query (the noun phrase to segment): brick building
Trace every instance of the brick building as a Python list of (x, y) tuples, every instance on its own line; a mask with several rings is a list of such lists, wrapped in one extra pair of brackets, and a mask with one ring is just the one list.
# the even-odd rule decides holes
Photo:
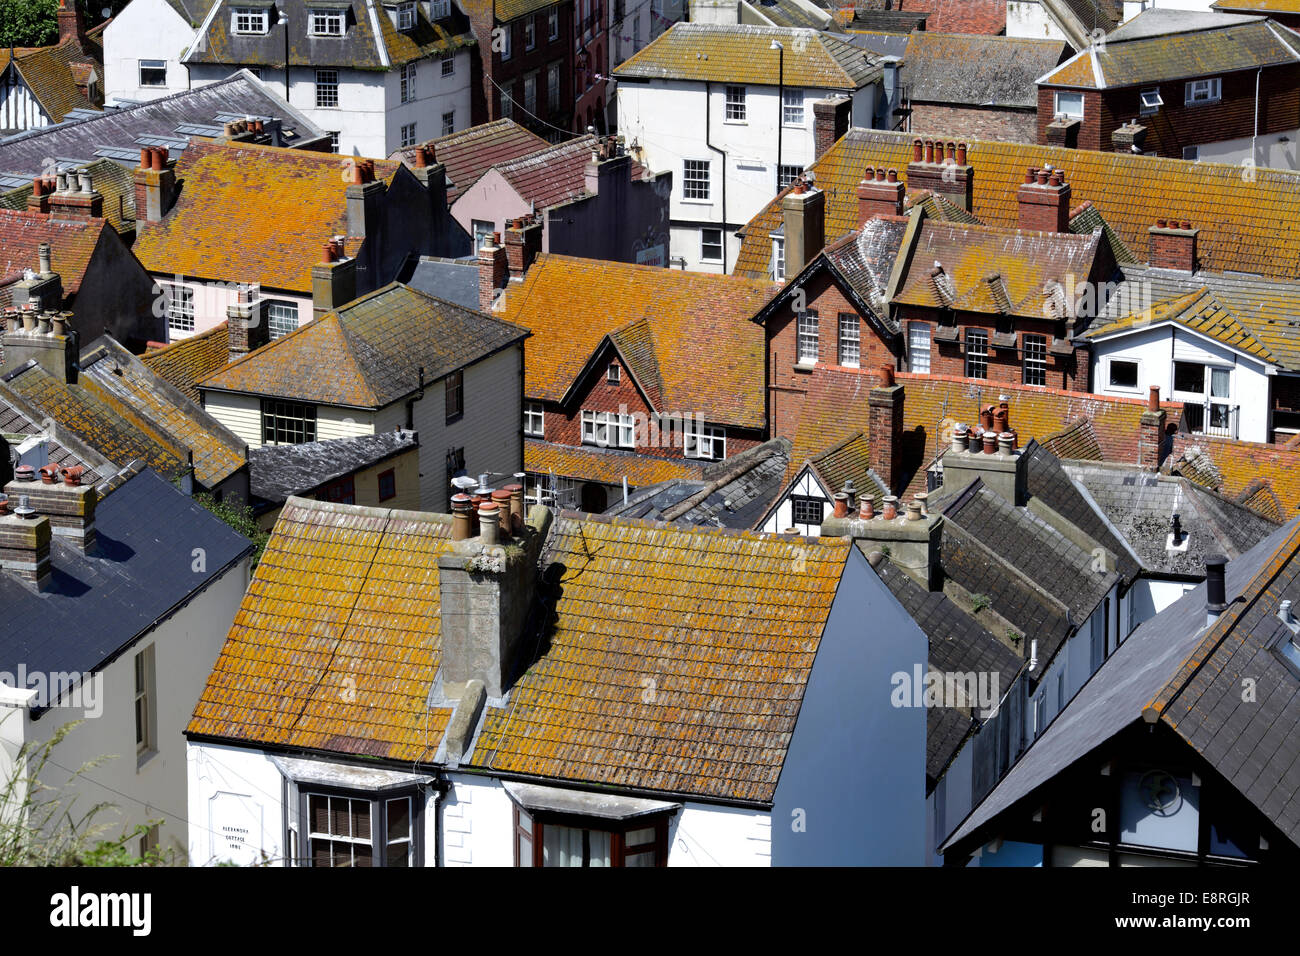
[(1106, 36), (1105, 43), (1079, 54), (1039, 79), (1038, 142), (1088, 149), (1140, 153), (1176, 158), (1294, 168), (1295, 162), (1288, 148), (1300, 130), (1300, 34), (1266, 18), (1210, 13), (1189, 19), (1183, 11), (1159, 8), (1145, 12)]
[(1213, 10), (1227, 13), (1263, 15), (1293, 29), (1300, 28), (1300, 9), (1293, 0), (1219, 0), (1211, 5)]

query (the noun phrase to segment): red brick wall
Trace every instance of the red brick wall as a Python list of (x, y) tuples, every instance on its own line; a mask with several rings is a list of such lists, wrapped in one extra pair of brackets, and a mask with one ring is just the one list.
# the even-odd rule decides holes
[[(490, 5), (481, 13), (470, 15), (471, 28), (478, 42), (480, 63), (474, 66), (482, 70), (481, 90), (476, 90), (472, 105), (473, 120), (475, 124), (501, 118), (499, 87), (513, 82), (514, 120), (544, 136), (548, 127), (531, 120), (523, 111), (524, 96), (523, 79), (525, 74), (537, 71), (537, 81), (535, 114), (544, 120), (566, 129), (571, 128), (573, 104), (573, 2), (559, 3), (559, 38), (551, 42), (547, 25), (547, 7), (534, 14), (536, 45), (532, 50), (524, 50), (524, 17), (495, 25), (500, 29), (509, 31), (511, 38), (511, 57), (503, 63), (499, 53), (492, 50), (493, 25)], [(547, 108), (547, 66), (557, 60), (561, 63), (559, 72), (561, 87), (557, 111), (552, 115)]]
[[(666, 458), (684, 458), (677, 431), (657, 444), (648, 444), (653, 437), (648, 424), (653, 412), (634, 383), (626, 367), (615, 358), (609, 363), (620, 366), (619, 382), (613, 385), (607, 381), (607, 364), (602, 362), (567, 410), (556, 403), (544, 402), (544, 441), (577, 447), (582, 446), (581, 413), (583, 409), (633, 415), (638, 423), (633, 436), (639, 443), (635, 450)], [(726, 427), (728, 457), (762, 442), (763, 436), (751, 430), (727, 428), (725, 423), (710, 422), (706, 417), (707, 424)], [(663, 413), (685, 416), (708, 411), (684, 408), (665, 408)]]
[(957, 107), (913, 102), (910, 131), (923, 135), (941, 135), (947, 140), (979, 139), (989, 141), (1037, 143), (1037, 112), (1031, 109), (1019, 110), (997, 108)]
[[(1110, 151), (1110, 132), (1120, 124), (1113, 121), (1108, 106), (1104, 104), (1100, 93), (1084, 91), (1084, 114), (1078, 136), (1078, 148), (1096, 150), (1104, 149)], [(1055, 118), (1055, 88), (1040, 87), (1038, 95), (1037, 128), (1037, 143), (1047, 144), (1047, 127)]]
[(899, 0), (895, 9), (906, 12), (928, 13), (925, 29), (930, 32), (978, 34), (1000, 34), (1006, 29), (1006, 0)]

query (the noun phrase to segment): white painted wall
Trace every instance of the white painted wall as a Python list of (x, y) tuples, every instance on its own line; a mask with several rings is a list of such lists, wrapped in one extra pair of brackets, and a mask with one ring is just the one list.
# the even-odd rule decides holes
[[(133, 0), (110, 22), (103, 32), (104, 44), (105, 102), (117, 98), (145, 101), (185, 91), (189, 88), (189, 73), (179, 60), (194, 41), (197, 31), (164, 0)], [(164, 86), (140, 86), (140, 60), (166, 60), (166, 82)]]
[(50, 119), (11, 64), (0, 76), (0, 128), (23, 130), (42, 128), (50, 124)]
[[(777, 193), (779, 91), (777, 86), (746, 86), (746, 121), (726, 121), (726, 84), (714, 82), (706, 93), (705, 83), (671, 80), (644, 83), (620, 82), (617, 91), (618, 128), (623, 136), (640, 148), (639, 158), (655, 172), (671, 171), (674, 185), (670, 200), (671, 256), (685, 260), (687, 269), (731, 272), (740, 246), (733, 232), (754, 217)], [(815, 158), (813, 102), (837, 94), (829, 89), (805, 89), (803, 124), (782, 126), (780, 165), (807, 167)], [(710, 160), (711, 193), (707, 201), (684, 198), (684, 162), (688, 160)], [(701, 260), (700, 229), (705, 226), (723, 227), (728, 236), (725, 265)], [(871, 84), (853, 93), (853, 126), (871, 127), (878, 84)], [(723, 184), (724, 166), (726, 182), (726, 216), (723, 220)], [(715, 148), (706, 146), (706, 136)]]
[(1068, 40), (1064, 32), (1059, 29), (1038, 0), (1008, 0), (1006, 14), (1006, 35), (1012, 37)]
[(1283, 132), (1258, 136), (1252, 143), (1252, 137), (1247, 137), (1198, 145), (1198, 160), (1202, 162), (1228, 163), (1246, 166), (1253, 162), (1255, 166), (1294, 170), (1300, 168), (1300, 150), (1296, 147), (1300, 138), (1300, 130), (1287, 130)]
[(832, 497), (815, 477), (806, 465), (785, 493), (759, 530), (765, 532), (781, 534), (791, 527), (798, 528), (801, 535), (815, 537), (820, 535), (821, 524), (794, 524), (793, 519), (793, 508), (790, 498), (795, 495), (820, 499), (823, 503), (823, 513), (828, 516), (831, 512)]
[[(182, 288), (192, 291), (194, 295), (195, 327), (193, 331), (187, 331), (168, 329), (169, 341), (177, 341), (199, 334), (227, 321), (229, 307), (238, 304), (238, 287), (245, 284), (256, 287), (256, 281), (244, 283), (242, 279), (220, 280), (205, 280), (154, 271), (155, 315), (164, 316), (168, 311), (163, 289)], [(262, 298), (297, 304), (299, 326), (313, 319), (313, 303), (309, 295), (271, 290), (265, 290), (258, 293)]]
[[(49, 740), (61, 725), (83, 720), (54, 750), (42, 782), (57, 789), (63, 809), (71, 808), (75, 820), (99, 802), (114, 805), (94, 820), (111, 828), (106, 838), (160, 817), (159, 846), (186, 849), (189, 813), (187, 809), (184, 730), (236, 614), (250, 576), (250, 559), (246, 557), (104, 668), (101, 691), (102, 715), (90, 718), (81, 706), (52, 708), (35, 721), (27, 710), (16, 711), (0, 705), (0, 733), (6, 758), (10, 761), (17, 718), (22, 720), (21, 738), (30, 743)], [(154, 648), (155, 684), (156, 750), (141, 762), (136, 756), (134, 705), (136, 655), (149, 646)], [(72, 770), (99, 758), (109, 758), (68, 783)]]
[[(1240, 406), (1238, 437), (1244, 440), (1262, 442), (1268, 441), (1269, 415), (1269, 383), (1265, 365), (1175, 324), (1165, 323), (1125, 335), (1094, 342), (1092, 352), (1094, 389), (1101, 394), (1143, 397), (1151, 385), (1159, 386), (1163, 397), (1173, 400), (1192, 400), (1195, 396), (1173, 391), (1174, 360), (1189, 361), (1230, 369), (1229, 404)], [(1128, 389), (1110, 385), (1110, 360), (1138, 361), (1138, 389)]]
[(1191, 582), (1145, 578), (1141, 578), (1129, 589), (1132, 603), (1132, 628), (1159, 613), (1182, 597), (1197, 585)]

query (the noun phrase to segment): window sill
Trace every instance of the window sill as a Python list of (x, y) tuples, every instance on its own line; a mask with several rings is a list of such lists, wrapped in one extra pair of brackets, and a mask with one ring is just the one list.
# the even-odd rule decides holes
[(137, 773), (141, 772), (148, 762), (158, 755), (158, 751), (154, 748), (150, 748), (138, 753), (137, 758)]
[(747, 120), (724, 119), (722, 124), (736, 126), (749, 125)]
[(445, 422), (446, 425), (451, 425), (457, 423), (464, 417), (464, 413), (462, 412), (446, 417)]
[(813, 372), (817, 363), (813, 362), (798, 362), (792, 366), (792, 370), (797, 373), (804, 374), (809, 374)]
[(705, 205), (710, 206), (714, 205), (713, 199), (695, 199), (683, 198), (679, 201), (684, 204), (697, 205)]

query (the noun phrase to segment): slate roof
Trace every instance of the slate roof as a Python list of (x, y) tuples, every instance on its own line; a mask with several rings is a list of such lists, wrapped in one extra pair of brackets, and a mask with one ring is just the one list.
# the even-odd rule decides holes
[[(1004, 693), (1022, 668), (1023, 660), (940, 591), (928, 591), (888, 559), (875, 565), (876, 572), (905, 610), (927, 636), (929, 648), (928, 661), (929, 669), (945, 674), (998, 674), (998, 694)], [(927, 709), (927, 749), (926, 772), (929, 782), (937, 781), (974, 727), (975, 708), (932, 706)]]
[(1058, 432), (1043, 439), (1040, 443), (1044, 449), (1062, 460), (1074, 460), (1103, 461), (1105, 456), (1091, 418), (1081, 417)]
[(105, 232), (112, 230), (106, 219), (100, 218), (77, 220), (54, 219), (44, 214), (0, 208), (0, 305), (10, 305), (12, 290), (4, 288), (21, 279), (25, 269), (37, 269), (39, 245), (45, 241), (51, 245), (51, 268), (59, 274), (65, 299), (75, 296)]
[[(1084, 282), (1091, 275), (1101, 242), (1101, 232), (1086, 236), (1061, 233), (1033, 232), (996, 227), (939, 222), (923, 219), (917, 239), (892, 301), (896, 303), (1042, 319), (1051, 297), (1050, 288), (1066, 285), (1072, 275), (1074, 283)], [(942, 275), (934, 278), (931, 274), (936, 265), (942, 267)]]
[(662, 457), (640, 452), (573, 446), (525, 438), (524, 447), (524, 466), (527, 473), (543, 475), (548, 474), (618, 485), (626, 478), (630, 486), (636, 488), (674, 480), (698, 481), (702, 479), (704, 463), (682, 458)]
[(757, 428), (764, 424), (764, 333), (751, 320), (778, 288), (772, 284), (726, 276), (548, 254), (542, 254), (529, 268), (520, 284), (510, 283), (498, 315), (532, 330), (525, 347), (528, 398), (561, 403), (599, 348), (611, 337), (642, 388), (649, 390), (651, 406), (664, 413), (703, 415), (707, 422)]
[(1061, 62), (1068, 49), (1064, 41), (993, 35), (963, 35), (927, 31), (910, 34), (904, 57), (902, 80), (908, 87), (911, 102), (929, 102), (955, 105), (1013, 107), (1037, 109), (1037, 79)]
[(790, 441), (783, 438), (776, 438), (730, 457), (723, 461), (706, 465), (697, 479), (673, 479), (638, 489), (630, 495), (626, 504), (618, 500), (605, 514), (630, 518), (668, 521), (689, 525), (743, 529), (755, 527), (767, 506), (780, 492), (789, 460)]
[(49, 462), (65, 467), (80, 465), (86, 469), (82, 479), (83, 483), (92, 484), (114, 473), (118, 467), (49, 418), (36, 415), (36, 410), (24, 404), (23, 408), (9, 401), (5, 393), (0, 390), (0, 433), (8, 440), (11, 463), (17, 464), (19, 456), (18, 446), (28, 439), (35, 439), (44, 444)]
[[(1156, 209), (1191, 220), (1199, 228), (1198, 253), (1202, 267), (1210, 271), (1230, 269), (1270, 276), (1300, 277), (1300, 172), (1259, 168), (1251, 181), (1237, 165), (1205, 163), (1038, 145), (976, 141), (968, 145), (968, 162), (974, 167), (973, 212), (990, 226), (1015, 227), (1018, 217), (1017, 191), (1027, 167), (1050, 165), (1064, 169), (1074, 202), (1090, 201), (1126, 244), (1145, 253)], [(810, 167), (819, 188), (826, 192), (825, 236), (838, 237), (858, 227), (857, 185), (866, 167), (895, 167), (905, 182), (914, 134), (853, 128)], [(771, 233), (781, 225), (781, 197), (777, 196), (743, 228), (744, 238), (734, 273), (760, 278), (770, 273)]]
[(280, 397), (303, 402), (380, 409), (415, 391), (420, 385), (420, 366), (427, 386), (526, 337), (528, 330), (497, 318), (447, 302), (398, 283), (390, 283), (257, 349), (197, 383), (199, 388)]
[[(0, 671), (14, 672), (20, 662), (31, 672), (79, 672), (96, 670), (224, 573), (234, 563), (252, 551), (250, 542), (149, 469), (131, 476), (98, 502), (95, 513), (97, 543), (89, 555), (54, 534), (50, 546), (52, 572), (48, 589), (40, 591), (9, 574), (0, 572), (0, 603), (5, 609), (5, 627), (0, 630)], [(193, 549), (204, 548), (206, 563), (204, 570), (194, 570)]]
[[(698, 529), (565, 512), (556, 518), (544, 552), (544, 564), (557, 578), (552, 627), (545, 634), (546, 653), (518, 680), (505, 707), (487, 707), (478, 741), (466, 765), (501, 773), (521, 773), (577, 783), (771, 804), (819, 642), (848, 557), (849, 539), (817, 539)], [(642, 678), (655, 674), (655, 696), (647, 702)]]
[(201, 397), (195, 383), (225, 367), (229, 359), (229, 334), (228, 323), (224, 322), (211, 329), (146, 352), (139, 357), (141, 362), (157, 376), (179, 390), (194, 403), (201, 404)]
[[(333, 236), (349, 236), (345, 183), (338, 155), (239, 143), (195, 142), (188, 147), (175, 166), (180, 192), (172, 209), (160, 223), (151, 223), (138, 238), (132, 250), (150, 273), (222, 280), (256, 281), (264, 288), (312, 294), (311, 267), (320, 261), (322, 245)], [(390, 182), (400, 164), (378, 159), (375, 172), (376, 180)], [(348, 243), (347, 254), (354, 254), (359, 243), (354, 236)]]
[(847, 24), (847, 29), (854, 31), (881, 32), (908, 34), (924, 28), (927, 18), (930, 14), (926, 11), (878, 10), (855, 7), (852, 13), (852, 18)]
[(1300, 370), (1300, 282), (1284, 279), (1271, 279), (1260, 276), (1199, 270), (1195, 273), (1140, 265), (1124, 265), (1124, 278), (1094, 326), (1093, 336), (1104, 334), (1100, 328), (1102, 321), (1124, 323), (1127, 313), (1136, 312), (1127, 321), (1133, 324), (1141, 315), (1144, 308), (1205, 291), (1228, 313), (1219, 324), (1213, 309), (1204, 318), (1196, 319), (1200, 313), (1194, 309), (1184, 323), (1209, 335), (1212, 328), (1225, 344), (1247, 351), (1253, 349), (1257, 359), (1276, 362), (1289, 370)]
[[(1205, 556), (1220, 552), (1233, 560), (1252, 548), (1276, 529), (1279, 523), (1201, 487), (1188, 480), (1096, 463), (1089, 464), (1067, 463), (1063, 470), (1082, 487), (1108, 520), (1138, 554), (1147, 572), (1203, 578)], [(1186, 547), (1181, 550), (1170, 548), (1172, 514), (1178, 513)]]
[(200, 26), (215, 0), (164, 0), (191, 26), (196, 27)]
[[(343, 37), (316, 37), (308, 34), (310, 3), (291, 0), (278, 7), (289, 18), (289, 61), (292, 66), (341, 67), (362, 70), (387, 70), (414, 61), (472, 46), (474, 41), (463, 18), (456, 16), (430, 22), (427, 5), (416, 3), (416, 26), (408, 32), (398, 31), (383, 6), (374, 0), (357, 0), (331, 5), (331, 9), (347, 6), (345, 33)], [(232, 9), (240, 5), (238, 0), (216, 0), (221, 9), (204, 21), (204, 27), (181, 60), (182, 64), (211, 64), (285, 68), (285, 38), (282, 27), (273, 26), (263, 35), (234, 34)]]
[(429, 689), (440, 663), (440, 597), (437, 557), (450, 547), (451, 517), (429, 513), (366, 508), (290, 498), (283, 508), (185, 733), (305, 749), (416, 761), (433, 758), (452, 710), (428, 705)]
[(1140, 36), (1143, 19), (1151, 15), (1180, 17), (1185, 11), (1152, 9), (1131, 20), (1132, 33), (1127, 33), (1128, 25), (1107, 36), (1105, 44), (1085, 50), (1040, 78), (1043, 86), (1088, 89), (1110, 89), (1292, 64), (1300, 60), (1300, 35), (1276, 22), (1227, 14), (1208, 15), (1228, 22), (1189, 32), (1165, 32), (1152, 36)]
[[(534, 153), (550, 146), (545, 140), (510, 119), (503, 119), (467, 128), (430, 141), (426, 145), (434, 146), (436, 161), (446, 166), (449, 206), (493, 165)], [(413, 165), (414, 148), (396, 151), (389, 157)]]
[(137, 165), (142, 138), (161, 138), (169, 142), (172, 156), (178, 155), (178, 147), (190, 141), (190, 134), (178, 131), (189, 124), (212, 127), (214, 136), (220, 134), (224, 116), (231, 119), (248, 117), (281, 118), (290, 145), (318, 140), (326, 134), (248, 71), (241, 69), (221, 81), (128, 107), (111, 109), (91, 117), (31, 131), (0, 141), (0, 172), (32, 177), (46, 173), (45, 161), (51, 157), (72, 164), (83, 164), (120, 150), (125, 155), (121, 162), (130, 166)]
[(809, 11), (807, 7), (791, 0), (753, 0), (750, 6), (760, 16), (775, 26), (814, 29), (823, 29), (833, 25), (834, 19), (829, 11), (819, 9), (820, 16)]
[[(82, 168), (92, 175), (95, 190), (103, 196), (103, 216), (121, 234), (133, 234), (135, 227), (135, 205), (133, 176), (129, 170), (114, 160), (104, 158), (85, 164)], [(0, 194), (0, 209), (25, 210), (33, 187), (30, 183)]]
[(469, 257), (458, 260), (423, 256), (411, 268), (409, 275), (399, 275), (399, 280), (419, 291), (445, 300), (468, 309), (478, 309), (480, 303), (479, 294), (479, 275), (476, 259)]
[(531, 13), (535, 13), (557, 4), (557, 0), (457, 0), (457, 4), (468, 14), (494, 16), (497, 23), (506, 23)]
[(336, 479), (369, 467), (418, 447), (418, 436), (414, 432), (402, 430), (297, 444), (253, 446), (249, 448), (250, 492), (256, 497), (276, 504), (281, 503), (291, 496), (307, 494)]
[[(1226, 567), (1226, 593), (1232, 603), (1210, 628), (1204, 629), (1206, 596), (1204, 583), (1137, 628), (1104, 663), (1062, 713), (945, 843), (944, 850), (986, 831), (985, 826), (1081, 758), (1144, 717), (1170, 727), (1295, 842), (1300, 844), (1300, 763), (1296, 759), (1295, 727), (1300, 718), (1300, 681), (1265, 646), (1286, 627), (1275, 617), (1280, 598), (1300, 601), (1296, 553), (1300, 545), (1300, 522), (1293, 520)], [(1265, 695), (1260, 702), (1242, 703), (1240, 675), (1255, 674)]]
[(759, 85), (778, 85), (777, 54), (769, 48), (773, 39), (784, 45), (784, 80), (787, 85), (815, 89), (855, 90), (879, 78), (882, 72), (876, 57), (833, 34), (811, 30), (769, 26), (677, 23), (613, 70), (615, 78), (673, 79)]
[[(212, 417), (191, 399), (154, 373), (137, 358), (110, 337), (103, 335), (81, 353), (78, 386), (96, 390), (106, 406), (117, 406), (125, 419), (153, 426), (188, 450), (197, 480), (206, 487), (214, 487), (245, 465), (246, 443)], [(88, 442), (94, 440), (94, 431), (89, 431), (84, 437)]]

